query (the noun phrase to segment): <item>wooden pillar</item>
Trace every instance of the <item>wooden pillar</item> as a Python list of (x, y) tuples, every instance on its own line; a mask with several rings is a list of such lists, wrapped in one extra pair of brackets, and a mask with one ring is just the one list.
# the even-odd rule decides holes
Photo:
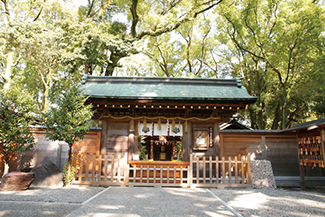
[(215, 122), (213, 126), (213, 140), (214, 148), (213, 146), (214, 152), (214, 156), (219, 156), (220, 158), (220, 141), (219, 126), (219, 122)]
[[(321, 137), (321, 147), (323, 155), (323, 161), (325, 165), (325, 129), (323, 128), (322, 127), (320, 131)], [(325, 172), (325, 167), (324, 170)]]
[(101, 133), (100, 150), (100, 154), (104, 155), (107, 154), (107, 145), (108, 141), (107, 143), (108, 126), (108, 121), (106, 120), (102, 120), (102, 129)]
[(297, 145), (298, 162), (299, 166), (300, 178), (301, 188), (304, 192), (305, 188), (306, 190), (305, 185), (305, 178), (304, 169), (304, 165), (300, 165), (299, 149), (299, 145), (298, 140), (299, 130), (296, 135)]
[(153, 140), (151, 140), (150, 143), (150, 159), (153, 160), (154, 159), (154, 155), (153, 144)]
[[(182, 161), (187, 162), (191, 161), (190, 160), (190, 156), (193, 143), (192, 124), (190, 121), (187, 121), (187, 132), (186, 134), (185, 130), (183, 132), (183, 141), (182, 148), (183, 154)], [(186, 129), (184, 127), (183, 125), (183, 129), (184, 129)]]
[[(131, 129), (129, 123), (128, 138), (128, 161), (129, 161), (133, 160), (132, 155), (132, 153), (133, 155), (137, 146), (137, 142), (135, 134), (135, 129)], [(136, 128), (138, 127), (133, 127)]]
[(267, 156), (267, 152), (266, 154), (267, 151), (266, 146), (266, 140), (265, 136), (263, 136), (261, 137), (262, 149), (262, 159), (265, 160), (266, 160)]

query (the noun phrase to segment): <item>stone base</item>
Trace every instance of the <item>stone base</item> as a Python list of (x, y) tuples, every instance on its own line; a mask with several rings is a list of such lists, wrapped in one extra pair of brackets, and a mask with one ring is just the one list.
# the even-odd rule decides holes
[(277, 189), (276, 184), (273, 173), (271, 162), (267, 160), (252, 160), (251, 162), (252, 182), (252, 188), (258, 188), (256, 189), (267, 188), (272, 188)]
[(34, 187), (50, 187), (48, 186), (62, 187), (63, 185), (63, 175), (59, 169), (55, 164), (50, 161), (46, 162), (43, 162), (45, 163), (38, 165), (31, 170), (35, 173), (35, 180), (32, 185)]
[(31, 185), (35, 178), (35, 174), (32, 172), (28, 173), (20, 172), (11, 172), (2, 177), (0, 189), (0, 191), (22, 191), (28, 189), (30, 185)]

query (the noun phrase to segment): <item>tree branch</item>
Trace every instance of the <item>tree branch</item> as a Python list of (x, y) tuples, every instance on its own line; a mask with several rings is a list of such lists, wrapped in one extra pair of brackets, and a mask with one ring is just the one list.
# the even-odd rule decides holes
[(94, 1), (96, 0), (90, 1), (92, 0), (88, 0), (88, 6), (89, 6), (86, 16), (86, 18), (90, 17), (92, 9), (93, 9)]
[(138, 0), (132, 0), (132, 4), (130, 8), (130, 9), (132, 16), (131, 34), (131, 36), (134, 38), (136, 38), (137, 33), (136, 32), (136, 27), (139, 20), (138, 13), (137, 15), (137, 10)]
[(168, 6), (169, 7), (166, 7), (158, 14), (162, 16), (165, 15), (172, 9), (179, 4), (182, 0), (175, 0), (171, 2)]
[(102, 20), (103, 14), (106, 9), (107, 9), (110, 4), (111, 0), (108, 0), (104, 3), (106, 4), (102, 4), (99, 10), (98, 14), (98, 18), (99, 22)]
[(1, 0), (3, 3), (5, 8), (5, 12), (7, 19), (8, 24), (10, 21), (10, 17), (9, 4), (9, 0)]
[[(221, 3), (224, 0), (217, 0), (219, 1), (212, 0), (207, 2), (200, 4), (199, 7), (201, 6), (210, 5), (206, 7), (197, 11), (196, 10), (195, 12), (196, 8), (193, 8), (188, 11), (185, 15), (181, 16), (184, 18), (178, 20), (177, 22), (171, 25), (167, 25), (158, 29), (154, 31), (150, 30), (144, 31), (142, 32), (138, 35), (137, 36), (132, 34), (133, 37), (136, 37), (137, 40), (139, 40), (146, 36), (158, 36), (168, 32), (170, 32), (176, 29), (184, 23), (195, 19), (197, 16), (211, 9)], [(137, 2), (137, 0), (132, 0), (135, 1)]]
[(40, 16), (43, 10), (44, 5), (46, 1), (47, 0), (44, 0), (44, 1), (41, 7), (39, 12), (36, 17), (35, 17), (33, 21), (36, 21)]

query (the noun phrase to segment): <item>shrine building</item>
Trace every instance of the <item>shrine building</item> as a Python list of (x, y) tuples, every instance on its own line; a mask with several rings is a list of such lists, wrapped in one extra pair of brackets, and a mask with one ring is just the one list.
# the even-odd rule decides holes
[(128, 153), (128, 161), (139, 160), (145, 158), (152, 161), (179, 161), (188, 162), (191, 154), (220, 156), (220, 144), (219, 127), (220, 123), (229, 122), (232, 116), (238, 111), (247, 109), (249, 105), (256, 102), (257, 97), (251, 96), (241, 84), (241, 79), (221, 79), (149, 77), (116, 77), (84, 75), (82, 86), (84, 93), (89, 97), (86, 103), (92, 103), (96, 111), (93, 119), (101, 123), (101, 134), (99, 154), (111, 154)]

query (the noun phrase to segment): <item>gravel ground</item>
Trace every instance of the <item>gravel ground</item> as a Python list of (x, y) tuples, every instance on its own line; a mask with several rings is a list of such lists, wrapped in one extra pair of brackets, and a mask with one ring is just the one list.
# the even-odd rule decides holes
[(0, 191), (0, 201), (26, 201), (41, 202), (64, 203), (82, 203), (93, 196), (105, 189), (104, 187), (79, 186), (73, 185), (68, 187), (46, 188), (31, 188), (25, 191)]
[(324, 188), (320, 188), (319, 190), (315, 189), (304, 191), (293, 189), (248, 189), (232, 190), (209, 189), (213, 192), (230, 206), (243, 216), (248, 217), (263, 216), (261, 217), (270, 216), (276, 216), (295, 217), (299, 216), (304, 217), (325, 217), (325, 199)]
[[(97, 216), (182, 216), (223, 216), (228, 217), (236, 216), (207, 190), (203, 188), (197, 189), (137, 187), (132, 188), (122, 187), (110, 187), (109, 189), (102, 187), (78, 186), (72, 186), (61, 188), (31, 188), (30, 190), (14, 192), (0, 192), (0, 217), (5, 216)], [(268, 216), (296, 216), (307, 217), (325, 216), (325, 187), (318, 189), (310, 189), (306, 191), (302, 191), (295, 189), (219, 189), (211, 188), (210, 191), (243, 216), (245, 217)]]

